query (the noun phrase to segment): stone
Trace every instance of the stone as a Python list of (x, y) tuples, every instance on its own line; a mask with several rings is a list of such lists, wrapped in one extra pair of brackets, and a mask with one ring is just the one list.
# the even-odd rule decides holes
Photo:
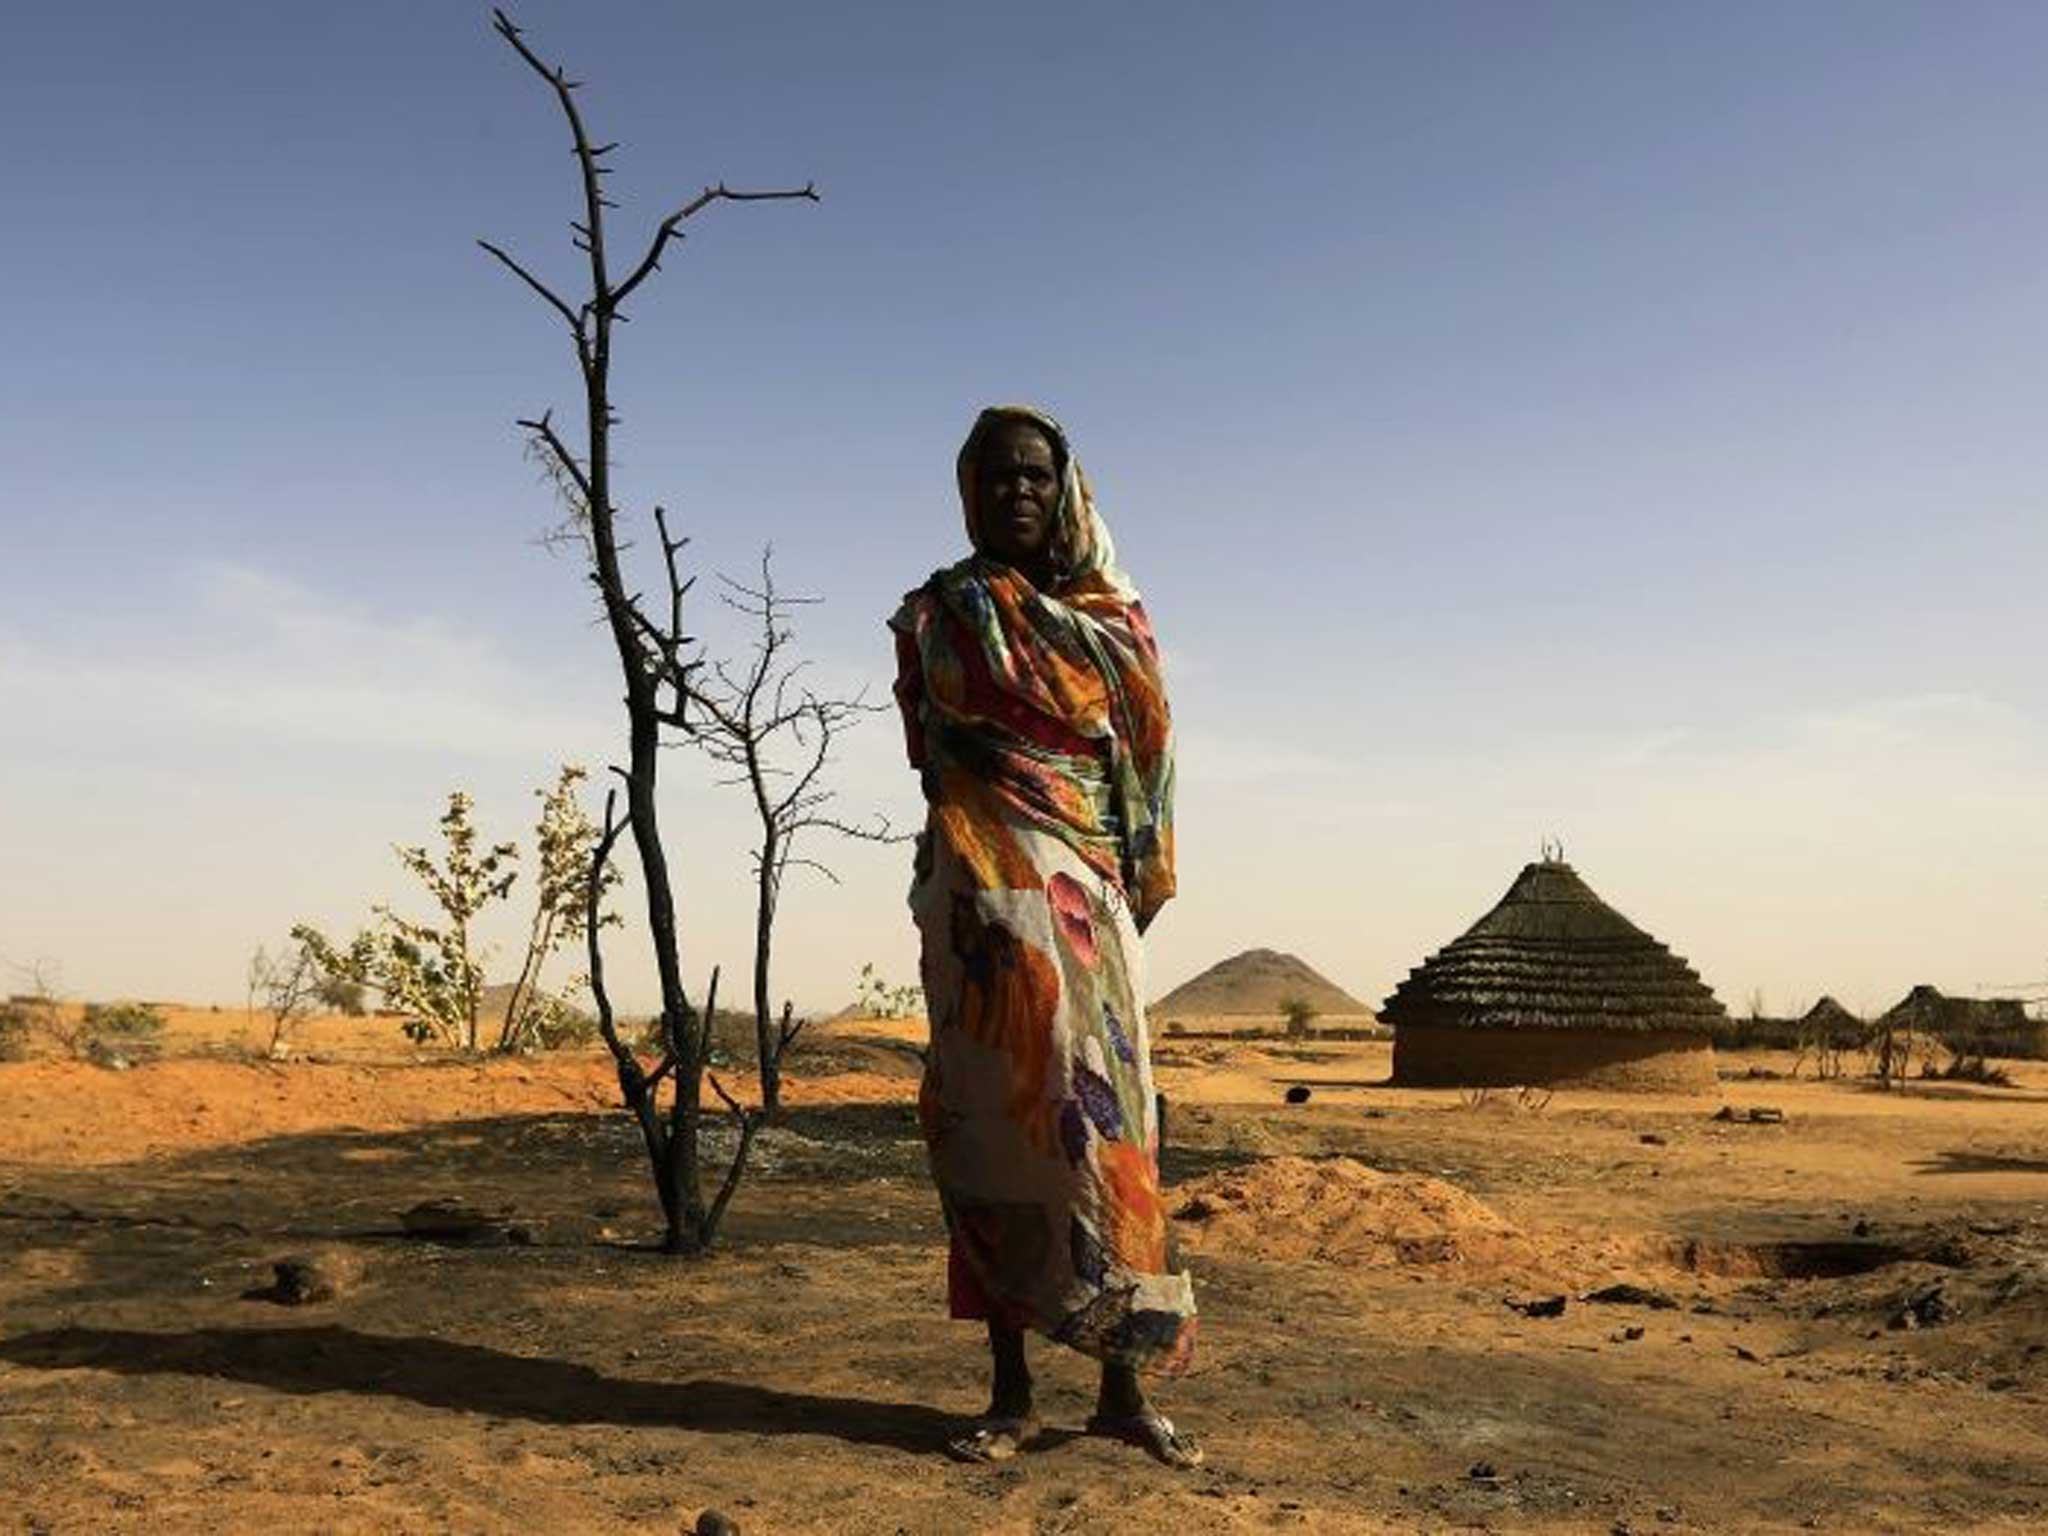
[(294, 1254), (272, 1261), (273, 1280), (270, 1285), (245, 1292), (242, 1299), (265, 1301), (287, 1306), (299, 1306), (327, 1302), (347, 1293), (362, 1272), (359, 1263), (343, 1251), (319, 1254)]
[(1908, 1323), (1895, 1323), (1895, 1326), (1914, 1327), (1931, 1327), (1954, 1321), (1961, 1311), (1938, 1284), (1906, 1300), (1902, 1315), (1913, 1320)]
[(1759, 1124), (1783, 1124), (1787, 1120), (1784, 1111), (1780, 1108), (1768, 1106), (1758, 1106), (1743, 1110), (1724, 1104), (1711, 1118), (1717, 1122)]
[(733, 1518), (716, 1509), (705, 1509), (698, 1516), (694, 1526), (695, 1536), (740, 1536), (740, 1527)]
[(1585, 1294), (1581, 1299), (1589, 1303), (1644, 1306), (1654, 1310), (1678, 1310), (1679, 1303), (1668, 1294), (1628, 1282), (1620, 1282)]
[(274, 1297), (282, 1305), (301, 1305), (330, 1300), (337, 1294), (334, 1279), (315, 1261), (307, 1257), (295, 1256), (274, 1263)]
[(513, 1223), (509, 1210), (493, 1215), (458, 1200), (436, 1199), (419, 1203), (399, 1214), (405, 1236), (460, 1246), (498, 1246), (532, 1243), (532, 1233), (527, 1227)]

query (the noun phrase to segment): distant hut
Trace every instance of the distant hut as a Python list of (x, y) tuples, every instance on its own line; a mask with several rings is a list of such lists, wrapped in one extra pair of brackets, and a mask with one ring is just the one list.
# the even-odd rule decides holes
[(1875, 1021), (1878, 1033), (1912, 1032), (1935, 1039), (1956, 1055), (2026, 1057), (2035, 1059), (2048, 1054), (2048, 1022), (2029, 1018), (2020, 999), (1976, 999), (1947, 996), (1931, 985), (1919, 984)]
[(1809, 1055), (1814, 1057), (1816, 1073), (1823, 1078), (1841, 1075), (1844, 1055), (1865, 1046), (1872, 1029), (1831, 995), (1823, 995), (1810, 1009), (1792, 1024), (1788, 1044), (1799, 1054), (1794, 1069)]
[(1823, 995), (1799, 1020), (1802, 1032), (1807, 1038), (1837, 1040), (1850, 1044), (1856, 1043), (1866, 1031), (1868, 1026), (1831, 995)]
[(1797, 1022), (1795, 1033), (1795, 1048), (1837, 1054), (1859, 1048), (1871, 1034), (1871, 1026), (1851, 1012), (1831, 995), (1824, 995)]
[(1468, 930), (1411, 972), (1381, 1009), (1381, 1020), (1395, 1028), (1394, 1081), (1415, 1086), (1564, 1085), (1666, 1091), (1707, 1091), (1717, 1082), (1710, 1031), (1727, 1015), (1691, 967), (1598, 898), (1568, 863), (1549, 859), (1525, 867), (1500, 902)]

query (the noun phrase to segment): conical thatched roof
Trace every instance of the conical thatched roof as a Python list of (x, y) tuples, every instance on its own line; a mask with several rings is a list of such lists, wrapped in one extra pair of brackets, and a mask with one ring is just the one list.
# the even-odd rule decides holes
[(1823, 995), (1801, 1018), (1800, 1022), (1809, 1026), (1833, 1028), (1840, 1027), (1862, 1027), (1862, 1021), (1830, 995)]
[(2016, 999), (1972, 999), (1947, 996), (1930, 984), (1918, 984), (1880, 1017), (1894, 1024), (1910, 1022), (1919, 1027), (1943, 1031), (1961, 1031), (2003, 1028), (2024, 1029), (2029, 1025), (2023, 1001)]
[(1632, 1031), (1705, 1031), (1726, 1012), (1688, 964), (1600, 900), (1566, 862), (1546, 861), (1527, 865), (1498, 904), (1467, 931), (1414, 970), (1382, 1007), (1381, 1020), (1395, 1026)]

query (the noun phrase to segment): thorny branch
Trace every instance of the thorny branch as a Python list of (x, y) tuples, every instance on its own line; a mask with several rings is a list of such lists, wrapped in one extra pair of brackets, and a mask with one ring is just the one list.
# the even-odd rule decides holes
[(780, 1066), (801, 1028), (785, 1000), (778, 1020), (771, 1015), (773, 934), (784, 878), (795, 867), (838, 878), (820, 859), (797, 855), (798, 842), (808, 834), (824, 832), (859, 841), (886, 842), (901, 840), (883, 816), (866, 826), (841, 820), (828, 809), (835, 796), (823, 780), (836, 738), (866, 715), (887, 707), (869, 702), (862, 691), (846, 698), (823, 694), (801, 684), (805, 664), (787, 657), (794, 635), (788, 614), (815, 600), (783, 593), (775, 586), (771, 550), (764, 550), (757, 588), (721, 577), (723, 603), (755, 622), (756, 637), (750, 661), (739, 671), (721, 661), (687, 683), (686, 694), (692, 713), (685, 732), (710, 760), (733, 771), (725, 782), (747, 786), (756, 815), (759, 839), (753, 853), (757, 908), (753, 999), (763, 1112), (772, 1116), (779, 1108)]
[[(711, 1205), (703, 1202), (697, 1155), (697, 1135), (712, 1008), (693, 1009), (683, 982), (677, 915), (655, 793), (662, 727), (683, 727), (696, 663), (682, 625), (684, 599), (692, 586), (677, 562), (686, 541), (670, 536), (664, 513), (656, 509), (669, 601), (662, 623), (651, 619), (625, 581), (611, 482), (610, 434), (619, 421), (609, 397), (612, 327), (627, 320), (619, 306), (652, 274), (687, 220), (715, 201), (818, 200), (815, 186), (773, 191), (736, 191), (719, 182), (660, 221), (645, 254), (616, 285), (608, 269), (605, 211), (618, 205), (603, 191), (615, 142), (593, 143), (575, 97), (581, 83), (541, 58), (502, 9), (492, 11), (492, 28), (549, 87), (567, 123), (581, 186), (583, 217), (572, 224), (574, 246), (588, 258), (588, 294), (573, 304), (496, 244), (479, 244), (539, 296), (569, 325), (584, 393), (584, 450), (577, 454), (553, 427), (551, 413), (521, 420), (530, 448), (573, 508), (624, 677), (630, 754), (619, 774), (627, 791), (624, 819), (617, 816), (616, 793), (608, 797), (598, 861), (629, 831), (640, 859), (652, 946), (660, 981), (663, 1058), (650, 1074), (620, 1035), (605, 987), (598, 927), (588, 929), (591, 982), (603, 1036), (617, 1063), (622, 1095), (642, 1129), (668, 1225), (668, 1249), (696, 1253), (708, 1248), (744, 1168), (753, 1133), (743, 1121), (739, 1148)], [(672, 1079), (673, 1106), (665, 1119), (655, 1101), (663, 1077)]]
[(669, 241), (682, 239), (681, 225), (711, 203), (721, 200), (739, 202), (802, 199), (815, 202), (819, 199), (812, 182), (799, 189), (760, 191), (734, 191), (721, 181), (663, 220), (644, 257), (613, 295), (614, 304), (621, 302), (653, 272), (660, 269), (660, 259)]
[(477, 244), (509, 269), (562, 315), (569, 325), (581, 348), (584, 337), (584, 319), (530, 271), (494, 243), (479, 239)]
[(585, 470), (553, 427), (551, 410), (534, 419), (520, 418), (515, 424), (528, 431), (530, 435), (544, 450), (550, 461), (573, 486), (580, 499), (579, 513), (587, 516), (590, 500), (590, 482)]

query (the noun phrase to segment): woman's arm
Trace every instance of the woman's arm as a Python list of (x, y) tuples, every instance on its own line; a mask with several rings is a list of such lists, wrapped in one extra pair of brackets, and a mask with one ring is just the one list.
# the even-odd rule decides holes
[(911, 767), (921, 770), (926, 766), (926, 749), (922, 719), (924, 684), (921, 662), (915, 640), (911, 635), (898, 630), (896, 640), (898, 674), (893, 690), (904, 726), (906, 753)]

